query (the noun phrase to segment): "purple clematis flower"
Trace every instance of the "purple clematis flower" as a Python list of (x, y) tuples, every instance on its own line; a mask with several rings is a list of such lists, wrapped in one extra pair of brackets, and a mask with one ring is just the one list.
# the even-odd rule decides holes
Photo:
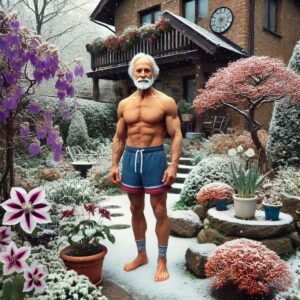
[(15, 271), (18, 273), (22, 272), (25, 269), (29, 267), (25, 261), (29, 256), (31, 251), (29, 247), (22, 247), (18, 249), (15, 244), (14, 242), (11, 242), (9, 246), (7, 248), (6, 252), (4, 252), (0, 253), (0, 261), (4, 264), (3, 269), (3, 273), (4, 275), (8, 275), (14, 272)]
[(45, 192), (43, 188), (39, 187), (32, 190), (28, 193), (22, 188), (13, 187), (10, 193), (11, 199), (8, 200), (0, 204), (6, 211), (6, 212), (3, 218), (3, 225), (14, 225), (20, 222), (20, 226), (25, 232), (30, 233), (35, 229), (37, 223), (43, 223), (41, 224), (52, 222), (48, 213), (50, 208), (50, 204), (45, 200)]
[(29, 145), (29, 150), (30, 154), (34, 155), (38, 155), (40, 152), (41, 151), (40, 142), (39, 140), (35, 139), (32, 144)]
[(80, 77), (78, 76), (82, 77), (84, 74), (84, 70), (82, 65), (79, 61), (75, 67), (74, 72), (74, 74), (76, 77)]
[(101, 215), (103, 217), (107, 219), (111, 220), (110, 217), (110, 212), (105, 208), (99, 207), (99, 212)]
[(10, 244), (11, 240), (11, 231), (10, 227), (3, 226), (1, 227), (0, 228), (0, 252), (5, 250), (8, 245)]
[(46, 277), (46, 273), (43, 270), (42, 265), (35, 265), (37, 266), (33, 266), (31, 269), (27, 270), (24, 271), (24, 275), (25, 281), (24, 285), (23, 292), (28, 292), (32, 290), (33, 288), (37, 288), (35, 289), (41, 291), (45, 288), (45, 282), (44, 278)]

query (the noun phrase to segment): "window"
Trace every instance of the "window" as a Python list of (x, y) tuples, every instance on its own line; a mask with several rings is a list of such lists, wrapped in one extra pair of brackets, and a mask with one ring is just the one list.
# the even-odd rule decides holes
[(275, 33), (277, 32), (277, 16), (278, 4), (278, 0), (264, 0), (264, 28), (271, 31)]
[(206, 18), (208, 15), (208, 0), (184, 0), (183, 3), (183, 15), (184, 17), (192, 22), (196, 23), (198, 17), (202, 18)]
[(161, 15), (161, 11), (159, 6), (157, 6), (142, 12), (140, 12), (140, 24), (142, 25), (152, 23), (154, 23), (159, 20)]
[(184, 100), (185, 98), (188, 102), (192, 102), (195, 100), (196, 96), (196, 86), (195, 77), (193, 76), (183, 77), (183, 94)]

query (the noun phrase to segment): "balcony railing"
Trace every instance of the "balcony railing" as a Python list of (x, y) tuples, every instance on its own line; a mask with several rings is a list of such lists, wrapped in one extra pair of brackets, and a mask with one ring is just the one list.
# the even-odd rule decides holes
[(181, 33), (173, 29), (170, 31), (161, 33), (159, 37), (153, 42), (151, 42), (148, 40), (141, 40), (131, 47), (131, 48), (117, 52), (91, 53), (91, 66), (93, 71), (103, 68), (127, 64), (136, 53), (142, 52), (157, 57), (167, 56), (182, 53), (189, 50), (196, 49), (196, 46), (186, 37)]

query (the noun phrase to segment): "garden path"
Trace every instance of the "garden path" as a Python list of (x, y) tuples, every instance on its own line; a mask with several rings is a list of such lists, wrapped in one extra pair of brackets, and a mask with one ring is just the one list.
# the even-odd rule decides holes
[[(146, 235), (149, 264), (145, 265), (134, 271), (128, 273), (123, 270), (123, 265), (133, 259), (136, 254), (136, 248), (131, 228), (121, 229), (115, 229), (111, 231), (115, 236), (116, 240), (115, 244), (111, 244), (108, 240), (103, 242), (108, 248), (108, 253), (105, 259), (103, 269), (103, 277), (107, 280), (112, 281), (124, 288), (134, 299), (141, 300), (156, 300), (203, 299), (209, 300), (213, 298), (209, 295), (209, 289), (210, 279), (200, 279), (196, 278), (186, 270), (185, 263), (185, 253), (188, 247), (197, 243), (197, 238), (182, 238), (170, 236), (168, 252), (168, 267), (170, 275), (169, 281), (161, 282), (154, 282), (153, 279), (156, 268), (157, 248), (157, 242), (155, 232), (155, 221), (150, 204), (149, 194), (145, 200), (145, 215), (147, 220), (148, 228)], [(102, 206), (116, 205), (120, 208), (109, 208), (112, 214), (119, 213), (123, 213), (123, 216), (113, 217), (111, 222), (107, 221), (107, 225), (130, 224), (131, 217), (129, 203), (126, 195), (120, 195), (116, 196), (107, 196), (105, 201), (101, 202)], [(177, 200), (179, 195), (173, 194), (168, 194), (168, 208), (170, 212), (174, 204)]]

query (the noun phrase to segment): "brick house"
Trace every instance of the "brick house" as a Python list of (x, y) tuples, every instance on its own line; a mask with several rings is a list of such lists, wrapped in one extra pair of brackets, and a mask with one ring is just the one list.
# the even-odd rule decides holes
[[(172, 28), (171, 32), (165, 33), (153, 44), (149, 42), (139, 42), (131, 49), (124, 50), (119, 53), (91, 53), (91, 63), (92, 71), (87, 74), (94, 81), (94, 98), (99, 99), (99, 79), (115, 80), (115, 86), (122, 98), (126, 97), (133, 91), (134, 87), (127, 73), (128, 63), (135, 53), (142, 52), (151, 54), (156, 60), (161, 70), (160, 75), (155, 86), (176, 100), (184, 99), (191, 102), (195, 97), (197, 89), (202, 88), (210, 75), (220, 67), (225, 66), (231, 61), (250, 55), (266, 55), (280, 58), (287, 63), (300, 36), (299, 30), (295, 26), (300, 18), (300, 0), (242, 0), (238, 1), (226, 0), (101, 0), (90, 17), (92, 21), (104, 23), (115, 26), (116, 35), (120, 35), (125, 28), (133, 26), (139, 27), (148, 23), (153, 23), (160, 18), (168, 19)], [(273, 107), (271, 103), (260, 108), (257, 117), (263, 128), (267, 130), (271, 116)], [(200, 116), (196, 114), (192, 130), (200, 132), (203, 128), (203, 122), (209, 119), (215, 114), (225, 114), (222, 109), (218, 111), (208, 112)], [(240, 129), (244, 128), (244, 120), (234, 112), (229, 110), (225, 112), (229, 117), (229, 125)]]

